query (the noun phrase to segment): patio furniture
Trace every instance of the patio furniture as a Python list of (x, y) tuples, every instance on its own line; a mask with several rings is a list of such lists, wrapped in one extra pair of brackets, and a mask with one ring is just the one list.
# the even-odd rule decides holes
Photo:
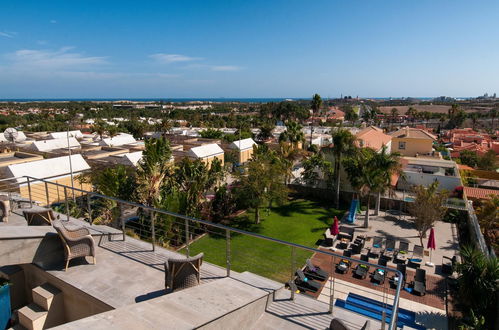
[(89, 256), (93, 256), (93, 264), (96, 264), (95, 244), (93, 239), (88, 229), (83, 227), (73, 229), (69, 229), (65, 227), (61, 221), (57, 220), (52, 222), (53, 227), (55, 228), (62, 242), (64, 247), (65, 259), (65, 271), (67, 271), (70, 260), (77, 258)]
[(423, 268), (418, 268), (416, 271), (415, 277), (413, 283), (413, 292), (418, 294), (422, 296), (425, 295), (426, 291), (426, 272)]
[(343, 252), (343, 256), (347, 257), (351, 257), (352, 253), (352, 252), (348, 250), (344, 250)]
[[(347, 326), (341, 319), (337, 318), (333, 318), (331, 321), (329, 329), (332, 330), (351, 330), (352, 328)], [(370, 320), (367, 320), (364, 324), (360, 330), (369, 330), (370, 328)]]
[(453, 273), (455, 264), (457, 263), (457, 256), (453, 256), (452, 258), (446, 257), (448, 256), (443, 256), (442, 261), (442, 272), (449, 275)]
[(310, 259), (306, 259), (306, 266), (304, 270), (304, 274), (308, 277), (317, 280), (321, 281), (325, 281), (329, 276), (328, 272), (324, 271), (320, 267), (313, 265)]
[(353, 241), (355, 230), (355, 228), (348, 227), (346, 226), (340, 226), (339, 228), (339, 232), (338, 237), (341, 238), (345, 238), (349, 240), (349, 241)]
[(338, 248), (342, 249), (346, 249), (348, 248), (349, 240), (350, 239), (345, 238), (341, 238), (339, 243), (337, 245)]
[(0, 220), (3, 222), (8, 222), (8, 218), (10, 214), (10, 202), (8, 196), (0, 196)]
[(398, 249), (395, 257), (395, 261), (398, 262), (405, 263), (407, 260), (408, 251), (409, 247), (409, 243), (407, 242), (400, 241), (399, 244), (399, 249)]
[[(354, 274), (355, 275), (363, 279), (365, 279), (366, 278), (368, 273), (369, 273), (370, 267), (367, 265), (361, 264), (359, 263), (356, 268)], [(361, 260), (364, 261), (369, 262), (369, 257), (366, 255), (361, 255)]]
[(352, 244), (351, 242), (350, 248), (353, 254), (360, 254), (365, 244), (365, 238), (362, 236), (358, 236)]
[(52, 209), (42, 208), (37, 209), (23, 210), (23, 214), (29, 226), (45, 226), (43, 225), (50, 226), (53, 221), (57, 219)]
[(331, 234), (331, 230), (329, 227), (324, 234), (324, 240), (325, 246), (332, 247), (336, 238), (336, 236)]
[(200, 281), (200, 269), (204, 253), (200, 253), (194, 257), (184, 258), (168, 258), (164, 264), (165, 270), (165, 288), (174, 291), (180, 290), (199, 285)]
[(351, 262), (349, 260), (345, 259), (341, 259), (339, 263), (336, 265), (336, 269), (338, 273), (344, 274), (348, 273), (348, 269), (349, 270), (351, 266)]
[(302, 291), (306, 291), (317, 292), (321, 287), (320, 283), (309, 278), (305, 276), (305, 274), (300, 270), (296, 270), (296, 274), (298, 277), (295, 281), (296, 286)]
[(396, 247), (396, 241), (393, 239), (386, 239), (385, 244), (385, 248), (381, 256), (382, 258), (390, 260), (393, 258), (396, 252), (395, 245)]
[(384, 283), (386, 275), (386, 271), (384, 269), (378, 268), (374, 271), (372, 278), (373, 282), (380, 284), (380, 285)]
[[(402, 287), (403, 287), (406, 281), (407, 277), (406, 269), (406, 265), (404, 264), (397, 264), (397, 270), (399, 270), (402, 274), (403, 278), (402, 279)], [(395, 274), (390, 278), (389, 282), (392, 287), (396, 287), (400, 278)]]
[(383, 246), (383, 238), (381, 237), (374, 237), (373, 240), (372, 246), (369, 251), (370, 255), (377, 258), (381, 253)]
[(424, 252), (424, 247), (420, 245), (415, 245), (413, 251), (411, 258), (409, 258), (409, 263), (417, 268), (421, 266), (423, 260)]

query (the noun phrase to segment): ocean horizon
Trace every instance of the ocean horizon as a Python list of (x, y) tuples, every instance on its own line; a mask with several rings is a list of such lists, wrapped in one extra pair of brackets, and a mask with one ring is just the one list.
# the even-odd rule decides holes
[[(279, 102), (288, 100), (290, 101), (311, 100), (311, 97), (291, 97), (287, 98), (283, 97), (281, 98), (10, 98), (0, 99), (0, 102), (17, 102), (21, 103), (38, 102), (116, 102), (120, 101), (141, 102), (172, 102), (176, 103), (195, 102), (205, 102), (228, 103), (232, 102), (249, 103), (258, 103)], [(406, 97), (361, 97), (361, 99), (390, 100), (400, 100), (408, 98)], [(436, 97), (411, 97), (409, 98), (425, 101), (434, 99)], [(456, 97), (456, 99), (465, 99), (470, 97)], [(323, 98), (324, 100), (335, 99), (337, 98)]]

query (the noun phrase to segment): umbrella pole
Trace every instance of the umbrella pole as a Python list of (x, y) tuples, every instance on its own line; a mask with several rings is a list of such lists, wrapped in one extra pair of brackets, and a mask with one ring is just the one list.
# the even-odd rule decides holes
[(428, 262), (426, 262), (426, 266), (433, 267), (434, 267), (434, 263), (432, 263), (432, 249), (430, 249), (430, 261)]

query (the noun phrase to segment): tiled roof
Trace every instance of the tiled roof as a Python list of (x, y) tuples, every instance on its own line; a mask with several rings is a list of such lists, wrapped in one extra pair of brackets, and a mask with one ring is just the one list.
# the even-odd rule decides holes
[(471, 187), (466, 187), (466, 185), (464, 188), (464, 192), (466, 196), (466, 197), (474, 199), (490, 199), (490, 195), (499, 195), (499, 190), (487, 189)]
[(435, 136), (430, 133), (425, 131), (426, 130), (410, 128), (406, 127), (398, 130), (389, 134), (390, 135), (394, 138), (406, 138), (423, 139), (436, 140), (436, 136)]
[(373, 126), (369, 126), (371, 127), (367, 127), (356, 134), (357, 139), (362, 141), (362, 147), (368, 147), (373, 149), (377, 151), (381, 149), (383, 145), (387, 145), (391, 141), (392, 137), (384, 133), (383, 130)]

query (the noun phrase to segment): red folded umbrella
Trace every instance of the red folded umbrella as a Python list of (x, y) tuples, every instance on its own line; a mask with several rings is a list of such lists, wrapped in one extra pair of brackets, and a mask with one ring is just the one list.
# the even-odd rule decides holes
[(339, 234), (339, 230), (338, 219), (335, 215), (333, 223), (330, 229), (332, 235), (337, 235)]
[(430, 231), (430, 232), (427, 244), (427, 248), (430, 249), (436, 249), (436, 245), (435, 238), (434, 228), (432, 227)]

